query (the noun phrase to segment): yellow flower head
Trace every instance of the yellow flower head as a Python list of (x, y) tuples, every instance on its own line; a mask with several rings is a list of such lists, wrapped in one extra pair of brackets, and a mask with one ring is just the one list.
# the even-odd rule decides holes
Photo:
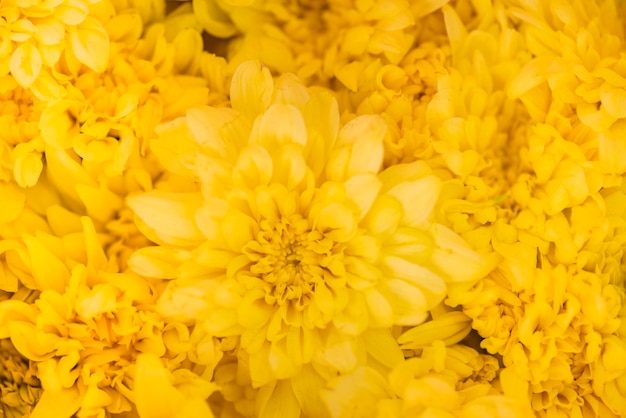
[(438, 341), (423, 349), (423, 354), (418, 358), (411, 358), (399, 364), (388, 374), (383, 374), (372, 368), (363, 367), (350, 374), (334, 379), (323, 392), (323, 398), (334, 418), (363, 417), (460, 417), (466, 418), (491, 417), (527, 417), (532, 415), (529, 405), (525, 405), (495, 387), (496, 382), (494, 368), (497, 369), (497, 363), (494, 358), (482, 355), (470, 348), (462, 345), (445, 346), (443, 342)]
[[(173, 279), (159, 302), (160, 313), (186, 320), (195, 319), (217, 337), (240, 336), (240, 357), (249, 363), (252, 385), (258, 387), (297, 375), (304, 365), (312, 362), (330, 373), (350, 371), (363, 360), (367, 351), (383, 364), (394, 365), (400, 353), (389, 334), (378, 329), (396, 324), (415, 325), (425, 320), (429, 310), (443, 299), (447, 283), (474, 283), (490, 265), (447, 228), (432, 223), (431, 213), (439, 197), (440, 181), (421, 163), (394, 166), (381, 172), (385, 124), (378, 116), (362, 116), (340, 127), (336, 103), (327, 91), (306, 89), (290, 74), (274, 82), (267, 68), (248, 61), (235, 72), (231, 87), (232, 109), (207, 107), (188, 110), (187, 116), (164, 125), (151, 148), (172, 174), (189, 180), (190, 193), (175, 193), (160, 189), (128, 198), (129, 206), (137, 213), (139, 229), (161, 246), (138, 250), (128, 263), (138, 274)], [(384, 342), (387, 350), (377, 350), (371, 345)]]
[[(151, 392), (158, 391), (174, 399), (184, 398), (179, 389), (203, 402), (213, 389), (204, 377), (210, 377), (220, 355), (216, 342), (201, 329), (192, 329), (182, 323), (167, 321), (153, 309), (161, 288), (157, 284), (134, 274), (118, 272), (105, 255), (91, 220), (84, 216), (81, 220), (84, 231), (67, 234), (61, 238), (40, 232), (35, 235), (23, 234), (23, 246), (18, 251), (23, 269), (20, 279), (23, 285), (40, 291), (33, 302), (13, 298), (0, 302), (0, 338), (9, 338), (19, 353), (33, 364), (42, 389), (41, 397), (32, 411), (32, 417), (70, 417), (75, 413), (100, 416), (120, 413), (149, 408)], [(144, 364), (153, 364), (156, 360), (165, 371), (152, 371), (162, 377), (152, 382)], [(140, 361), (141, 353), (149, 357)]]

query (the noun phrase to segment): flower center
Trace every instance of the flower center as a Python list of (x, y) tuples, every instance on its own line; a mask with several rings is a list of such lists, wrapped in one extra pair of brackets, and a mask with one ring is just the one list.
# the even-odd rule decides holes
[(331, 266), (341, 255), (342, 248), (336, 243), (319, 232), (311, 229), (308, 220), (297, 214), (273, 222), (263, 219), (259, 224), (260, 230), (255, 239), (246, 244), (243, 251), (248, 257), (251, 262), (249, 266), (249, 272), (263, 280), (266, 294), (265, 300), (271, 304), (276, 303), (280, 304), (290, 301), (302, 309), (308, 303), (318, 283), (335, 278), (331, 270)]

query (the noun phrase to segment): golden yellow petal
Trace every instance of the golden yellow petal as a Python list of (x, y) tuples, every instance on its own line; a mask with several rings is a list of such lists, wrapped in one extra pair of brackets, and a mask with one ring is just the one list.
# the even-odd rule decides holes
[(230, 96), (232, 107), (243, 114), (251, 120), (255, 119), (257, 115), (266, 110), (270, 102), (274, 87), (273, 81), (270, 73), (268, 69), (258, 62), (252, 61), (248, 61), (241, 64), (234, 73), (231, 85)]
[(70, 418), (78, 410), (81, 405), (82, 400), (77, 388), (72, 388), (68, 389), (64, 389), (57, 392), (45, 390), (33, 410), (30, 416), (32, 418), (47, 418), (51, 417), (66, 418)]
[(0, 181), (0, 199), (3, 203), (0, 207), (0, 224), (14, 221), (19, 216), (23, 209), (25, 200), (25, 193), (17, 185), (11, 182)]
[(181, 245), (187, 245), (202, 242), (204, 237), (194, 222), (195, 212), (201, 206), (202, 200), (200, 194), (184, 193), (171, 193), (160, 191), (152, 191), (141, 195), (128, 197), (128, 204), (142, 221), (151, 229), (158, 238), (169, 244)]
[(102, 72), (106, 69), (109, 59), (110, 43), (108, 34), (100, 22), (93, 17), (87, 16), (81, 23), (70, 32), (69, 40), (73, 52), (78, 60), (94, 71), (98, 72)]
[(30, 42), (25, 42), (14, 50), (9, 63), (11, 73), (18, 83), (23, 87), (29, 87), (35, 80), (38, 76), (42, 68), (43, 63), (41, 55), (37, 47)]

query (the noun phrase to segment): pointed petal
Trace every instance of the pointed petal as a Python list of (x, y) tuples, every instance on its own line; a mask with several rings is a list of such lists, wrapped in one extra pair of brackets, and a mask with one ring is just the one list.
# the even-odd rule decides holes
[(238, 67), (233, 76), (230, 93), (232, 108), (240, 112), (251, 120), (253, 120), (269, 106), (274, 86), (272, 77), (269, 69), (263, 66), (257, 61), (246, 61)]
[(285, 418), (300, 418), (301, 408), (299, 403), (293, 392), (292, 386), (290, 380), (282, 380), (277, 382), (272, 393), (267, 401), (260, 411), (258, 418), (274, 418), (278, 417)]
[(128, 204), (136, 214), (156, 235), (160, 240), (173, 245), (190, 245), (203, 241), (204, 237), (196, 225), (194, 220), (196, 211), (202, 205), (202, 199), (199, 194), (187, 193), (171, 193), (160, 191), (153, 191), (128, 198)]
[(307, 144), (307, 131), (303, 116), (295, 106), (282, 104), (272, 104), (256, 122), (250, 136), (251, 143), (258, 143), (271, 150), (279, 146), (292, 143), (304, 146)]
[(25, 42), (14, 50), (9, 63), (9, 67), (14, 78), (22, 87), (27, 88), (33, 83), (40, 73), (43, 63), (41, 55), (38, 49), (30, 42)]
[(55, 255), (37, 238), (31, 235), (24, 235), (23, 239), (31, 259), (32, 273), (39, 290), (54, 290), (59, 293), (63, 293), (70, 277), (70, 272), (66, 265)]
[(439, 197), (441, 186), (441, 181), (433, 175), (431, 175), (418, 180), (404, 181), (389, 190), (388, 194), (394, 197), (400, 201), (404, 210), (404, 220), (408, 226), (417, 227), (424, 226), (424, 222), (428, 220)]
[(44, 391), (30, 415), (30, 418), (46, 418), (50, 417), (61, 418), (70, 418), (79, 408), (81, 406), (82, 400), (77, 388), (74, 387), (70, 389), (64, 389), (58, 392)]
[(10, 222), (14, 220), (19, 216), (23, 209), (25, 201), (25, 194), (18, 186), (11, 182), (0, 181), (0, 201), (3, 203), (0, 206), (0, 224)]

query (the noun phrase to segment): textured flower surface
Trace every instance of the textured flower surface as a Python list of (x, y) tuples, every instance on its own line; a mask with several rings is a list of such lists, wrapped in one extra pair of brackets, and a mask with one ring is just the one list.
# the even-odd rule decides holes
[[(11, 380), (6, 380), (7, 390), (20, 391), (15, 394), (6, 393), (12, 407), (19, 406), (17, 395), (25, 397), (24, 409), (40, 397), (32, 411), (32, 417), (69, 417), (76, 413), (87, 416), (99, 416), (133, 411), (135, 402), (139, 411), (152, 408), (151, 390), (160, 391), (172, 401), (171, 407), (176, 407), (175, 401), (183, 396), (173, 383), (161, 384), (173, 380), (174, 384), (186, 386), (188, 391), (196, 391), (200, 404), (213, 390), (212, 384), (189, 370), (177, 371), (184, 362), (213, 367), (202, 360), (210, 356), (206, 343), (201, 351), (185, 349), (185, 339), (190, 337), (187, 327), (177, 323), (166, 323), (154, 308), (158, 288), (137, 275), (116, 272), (105, 257), (90, 220), (85, 217), (82, 221), (84, 233), (67, 236), (55, 244), (67, 250), (59, 259), (59, 248), (49, 247), (50, 241), (62, 239), (42, 234), (25, 236), (22, 254), (31, 282), (23, 281), (41, 291), (33, 303), (12, 299), (0, 302), (0, 338), (9, 338), (15, 349), (4, 365), (22, 364)], [(163, 370), (154, 370), (156, 383), (151, 383), (151, 378), (143, 363), (152, 364), (156, 362)], [(197, 404), (186, 412), (205, 417)], [(35, 362), (37, 371), (36, 378), (28, 367)], [(171, 378), (162, 361), (176, 376)], [(5, 344), (8, 356), (12, 352), (10, 346)], [(147, 360), (138, 360), (145, 352)]]
[(614, 418), (626, 416), (626, 0), (0, 0), (0, 416), (14, 418), (162, 418), (535, 417)]
[[(260, 387), (298, 375), (305, 364), (313, 363), (321, 376), (349, 372), (369, 355), (389, 367), (397, 362), (400, 354), (384, 327), (421, 324), (427, 317), (427, 311), (443, 300), (447, 285), (469, 286), (489, 269), (489, 261), (468, 248), (457, 235), (430, 220), (439, 195), (440, 183), (425, 164), (402, 164), (381, 172), (385, 124), (378, 116), (362, 116), (340, 127), (336, 105), (330, 93), (307, 89), (289, 76), (280, 77), (275, 86), (268, 70), (255, 62), (246, 62), (235, 73), (231, 87), (232, 109), (198, 108), (189, 110), (186, 117), (163, 126), (152, 150), (175, 174), (191, 177), (200, 183), (198, 192), (180, 193), (158, 190), (129, 198), (129, 204), (138, 216), (145, 234), (163, 245), (138, 250), (129, 262), (136, 273), (174, 279), (159, 302), (160, 313), (184, 319), (199, 318), (209, 332), (219, 337), (239, 336), (239, 356), (249, 364), (252, 386)], [(305, 408), (311, 403), (299, 380), (294, 380), (290, 389)], [(264, 417), (276, 412), (260, 407)], [(447, 264), (447, 257), (456, 258), (455, 266)], [(385, 343), (390, 351), (371, 346)]]

